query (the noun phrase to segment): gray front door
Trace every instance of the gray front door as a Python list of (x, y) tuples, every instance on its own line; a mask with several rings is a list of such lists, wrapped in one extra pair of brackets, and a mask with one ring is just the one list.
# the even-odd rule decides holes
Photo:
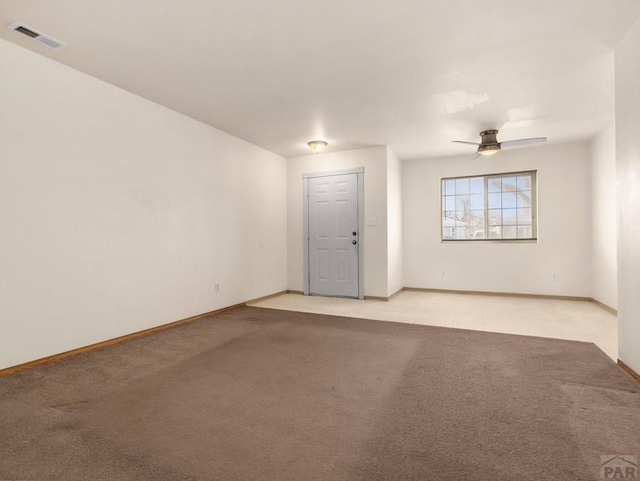
[(309, 294), (359, 298), (359, 266), (358, 197), (358, 173), (323, 176), (308, 178), (308, 250)]

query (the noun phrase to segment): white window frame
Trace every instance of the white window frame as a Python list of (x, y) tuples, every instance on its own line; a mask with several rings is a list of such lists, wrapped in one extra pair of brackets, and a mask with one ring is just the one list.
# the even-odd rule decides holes
[[(444, 177), (440, 179), (440, 238), (442, 243), (457, 242), (471, 242), (490, 243), (497, 242), (501, 243), (520, 242), (538, 242), (537, 197), (537, 180), (538, 174), (537, 170), (524, 171), (470, 175), (454, 177)], [(525, 238), (488, 238), (489, 230), (489, 193), (488, 184), (490, 179), (494, 178), (513, 177), (521, 176), (524, 175), (530, 175), (532, 180), (531, 191), (531, 203), (532, 215), (531, 220), (532, 236)], [(452, 227), (444, 225), (445, 213), (443, 202), (445, 197), (444, 186), (445, 181), (454, 181), (460, 179), (476, 179), (483, 178), (484, 188), (484, 238), (457, 239), (444, 237), (444, 231), (445, 227)], [(501, 223), (500, 227), (503, 228), (505, 225)]]

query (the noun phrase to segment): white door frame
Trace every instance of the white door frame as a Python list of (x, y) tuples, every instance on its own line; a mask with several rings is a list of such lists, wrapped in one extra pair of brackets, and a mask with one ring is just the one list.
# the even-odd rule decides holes
[(357, 186), (358, 190), (357, 199), (358, 207), (357, 211), (358, 245), (358, 299), (364, 299), (364, 277), (363, 273), (364, 257), (363, 241), (364, 237), (364, 167), (357, 168), (324, 172), (302, 173), (303, 183), (303, 261), (304, 270), (303, 275), (304, 295), (310, 295), (309, 247), (309, 185), (308, 178), (324, 177), (347, 174), (357, 174)]

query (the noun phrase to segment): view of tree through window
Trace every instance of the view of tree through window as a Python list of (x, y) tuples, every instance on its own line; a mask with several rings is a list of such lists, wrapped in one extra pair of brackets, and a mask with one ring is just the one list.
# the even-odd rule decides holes
[(537, 236), (535, 204), (536, 206), (536, 171), (505, 174), (441, 179), (442, 207), (442, 240), (511, 240), (518, 239), (535, 240)]

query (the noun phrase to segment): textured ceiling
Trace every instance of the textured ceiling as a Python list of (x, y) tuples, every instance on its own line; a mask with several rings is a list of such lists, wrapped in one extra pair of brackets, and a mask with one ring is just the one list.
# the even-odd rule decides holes
[(388, 144), (402, 160), (470, 152), (468, 147), (450, 143), (455, 139), (477, 141), (480, 129), (500, 128), (500, 140), (546, 135), (551, 143), (589, 138), (614, 118), (613, 49), (640, 15), (638, 0), (496, 0), (486, 3), (469, 0), (430, 1), (420, 0), (373, 1), (369, 0), (111, 0), (105, 3), (80, 0), (1, 0), (0, 20), (5, 26), (17, 20), (70, 44), (67, 49), (57, 52), (2, 27), (0, 37), (30, 49), (287, 157), (307, 154), (306, 141), (319, 138), (329, 141), (329, 151)]

